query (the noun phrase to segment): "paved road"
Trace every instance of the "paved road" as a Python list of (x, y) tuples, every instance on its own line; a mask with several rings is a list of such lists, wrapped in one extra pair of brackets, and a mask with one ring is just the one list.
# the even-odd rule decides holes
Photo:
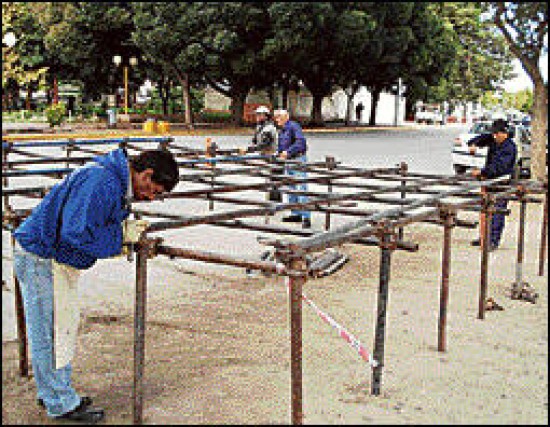
[[(308, 160), (314, 161), (324, 160), (325, 156), (332, 156), (346, 164), (368, 168), (373, 167), (387, 167), (396, 165), (403, 161), (409, 163), (409, 171), (442, 174), (454, 174), (451, 162), (451, 153), (454, 138), (466, 129), (466, 126), (458, 125), (442, 126), (417, 126), (413, 129), (370, 130), (356, 133), (336, 133), (305, 132), (309, 149)], [(217, 136), (213, 139), (223, 148), (247, 146), (250, 136), (231, 136), (221, 137)], [(203, 147), (206, 138), (202, 136), (182, 136), (176, 138), (177, 142), (187, 145)]]

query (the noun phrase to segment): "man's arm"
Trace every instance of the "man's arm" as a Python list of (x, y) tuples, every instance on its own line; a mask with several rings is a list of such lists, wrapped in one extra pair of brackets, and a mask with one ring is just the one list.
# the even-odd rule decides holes
[(300, 126), (296, 123), (292, 123), (290, 129), (294, 136), (294, 141), (287, 151), (288, 153), (288, 158), (292, 158), (298, 155), (306, 152), (306, 140), (303, 134)]
[(470, 147), (474, 146), (479, 147), (485, 147), (490, 145), (493, 141), (493, 139), (492, 134), (485, 133), (477, 136), (471, 139), (466, 144)]

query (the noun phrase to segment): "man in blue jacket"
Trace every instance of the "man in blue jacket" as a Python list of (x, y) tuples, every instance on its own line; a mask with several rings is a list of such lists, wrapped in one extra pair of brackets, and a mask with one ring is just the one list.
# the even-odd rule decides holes
[[(279, 128), (277, 155), (281, 160), (295, 160), (304, 163), (308, 162), (306, 155), (307, 149), (306, 139), (303, 134), (300, 126), (297, 122), (289, 120), (289, 114), (287, 110), (280, 109), (274, 111), (274, 119)], [(311, 211), (296, 209), (291, 211), (291, 215), (283, 218), (282, 222), (293, 222), (302, 223), (303, 228), (311, 228)], [(308, 173), (289, 164), (285, 168), (285, 173), (290, 176), (296, 178), (306, 178)], [(309, 199), (304, 195), (288, 194), (288, 203), (306, 203)], [(289, 188), (301, 191), (307, 191), (307, 182), (303, 182), (295, 185), (289, 185)]]
[[(517, 155), (517, 148), (514, 142), (509, 136), (508, 123), (502, 119), (497, 119), (492, 124), (489, 133), (482, 134), (472, 139), (467, 143), (470, 148), (471, 154), (475, 153), (476, 147), (488, 147), (488, 151), (485, 166), (481, 169), (473, 168), (472, 175), (479, 179), (490, 179), (508, 175), (513, 176)], [(501, 213), (495, 213), (492, 217), (489, 250), (494, 250), (498, 248), (505, 224), (505, 215)], [(495, 208), (506, 210), (508, 200), (504, 199), (497, 199), (495, 202)], [(472, 245), (476, 246), (480, 246), (480, 239), (472, 241)]]
[[(93, 266), (97, 260), (120, 255), (124, 243), (132, 243), (148, 227), (145, 221), (129, 220), (129, 201), (134, 200), (153, 200), (157, 194), (172, 191), (179, 179), (178, 166), (171, 153), (164, 150), (146, 150), (136, 157), (128, 158), (124, 149), (116, 149), (105, 155), (96, 157), (84, 166), (75, 170), (54, 186), (15, 231), (14, 269), (21, 286), (34, 375), (37, 387), (38, 403), (45, 408), (50, 418), (94, 424), (104, 418), (104, 409), (93, 407), (91, 398), (79, 396), (71, 385), (71, 362), (74, 338), (65, 347), (66, 353), (58, 353), (56, 346), (64, 337), (58, 335), (58, 313), (63, 314), (58, 307), (67, 301), (68, 294), (75, 296), (76, 281), (80, 272)], [(70, 306), (75, 305), (73, 299), (66, 307), (71, 314), (62, 335), (76, 333), (79, 315)]]

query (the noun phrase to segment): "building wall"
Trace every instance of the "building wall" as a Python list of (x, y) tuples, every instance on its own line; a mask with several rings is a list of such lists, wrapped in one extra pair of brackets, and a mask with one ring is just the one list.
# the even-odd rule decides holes
[[(307, 88), (303, 87), (298, 91), (289, 91), (288, 98), (290, 115), (294, 118), (306, 118), (310, 116), (313, 103), (313, 99)], [(344, 120), (346, 115), (347, 97), (344, 91), (339, 89), (330, 96), (324, 98), (322, 104), (322, 113), (325, 120)], [(377, 109), (376, 120), (376, 125), (393, 125), (395, 121), (395, 96), (388, 93), (381, 93)], [(364, 107), (359, 124), (367, 124), (370, 116), (371, 102), (370, 92), (362, 86), (352, 100), (352, 112), (351, 119), (355, 122), (355, 107), (361, 102)], [(205, 109), (220, 110), (229, 110), (232, 100), (209, 87), (205, 92)], [(252, 91), (247, 97), (246, 103), (272, 105), (266, 91)], [(405, 97), (401, 97), (398, 109), (398, 124), (403, 124), (405, 116)], [(282, 94), (279, 90), (275, 95), (278, 105), (282, 105)]]

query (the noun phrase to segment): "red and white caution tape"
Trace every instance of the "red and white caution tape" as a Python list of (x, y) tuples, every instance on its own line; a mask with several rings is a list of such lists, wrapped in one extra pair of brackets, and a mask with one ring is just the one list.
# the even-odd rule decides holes
[[(312, 307), (322, 320), (337, 330), (338, 334), (352, 346), (366, 362), (370, 364), (373, 368), (378, 366), (378, 363), (356, 337), (351, 334), (343, 327), (334, 320), (331, 316), (324, 312), (312, 301), (304, 294), (302, 292), (302, 299), (311, 307)], [(286, 277), (285, 279), (287, 287), (287, 291), (290, 292), (290, 278)]]

